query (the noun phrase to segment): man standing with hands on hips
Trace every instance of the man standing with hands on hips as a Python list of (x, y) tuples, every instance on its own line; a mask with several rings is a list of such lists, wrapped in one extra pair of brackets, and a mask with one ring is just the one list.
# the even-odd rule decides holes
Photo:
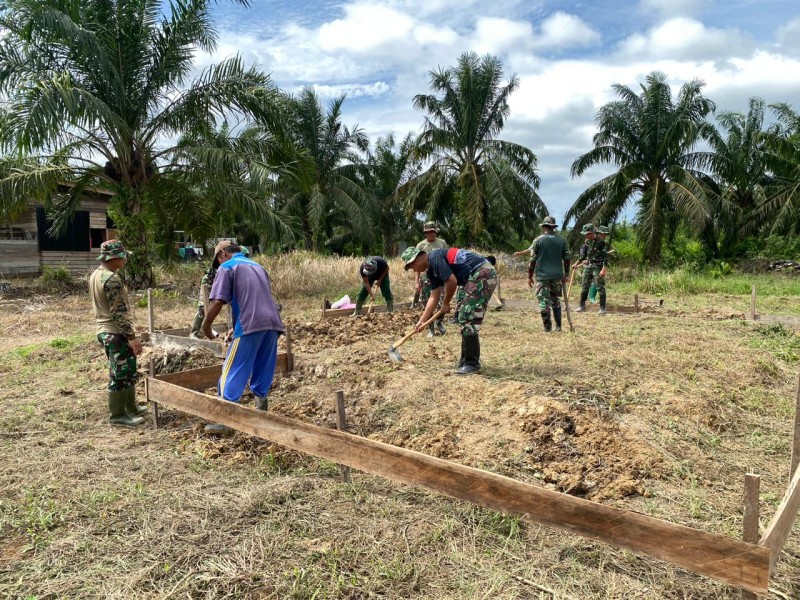
[[(260, 410), (268, 410), (267, 398), (273, 379), (277, 361), (277, 346), (278, 336), (285, 331), (277, 306), (272, 295), (270, 280), (265, 268), (244, 256), (239, 246), (229, 241), (223, 241), (216, 246), (212, 266), (219, 267), (210, 294), (209, 308), (201, 328), (208, 339), (213, 339), (212, 324), (225, 304), (231, 305), (234, 320), (233, 341), (229, 347), (218, 385), (219, 396), (226, 400), (238, 403), (249, 381), (250, 388), (256, 398), (256, 407)], [(211, 424), (206, 426), (207, 431), (226, 432), (229, 428), (222, 425)]]

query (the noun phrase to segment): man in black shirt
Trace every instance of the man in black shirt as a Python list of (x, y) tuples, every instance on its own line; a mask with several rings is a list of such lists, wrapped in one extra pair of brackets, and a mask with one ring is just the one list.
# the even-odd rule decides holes
[(374, 303), (375, 297), (375, 287), (379, 287), (387, 305), (387, 312), (393, 312), (393, 296), (390, 288), (389, 271), (389, 266), (387, 262), (383, 257), (377, 256), (373, 256), (364, 260), (359, 267), (359, 274), (362, 279), (362, 285), (356, 301), (356, 307), (352, 316), (358, 316), (366, 298), (369, 295)]

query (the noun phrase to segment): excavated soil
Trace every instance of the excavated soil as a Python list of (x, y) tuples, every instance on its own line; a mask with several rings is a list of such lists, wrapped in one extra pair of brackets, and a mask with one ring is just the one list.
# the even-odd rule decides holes
[(289, 319), (285, 322), (291, 327), (292, 341), (300, 351), (316, 351), (343, 346), (371, 339), (377, 335), (386, 335), (390, 334), (398, 338), (412, 330), (420, 314), (410, 311), (399, 311), (394, 313), (363, 314), (357, 318), (344, 317), (315, 321), (304, 321)]

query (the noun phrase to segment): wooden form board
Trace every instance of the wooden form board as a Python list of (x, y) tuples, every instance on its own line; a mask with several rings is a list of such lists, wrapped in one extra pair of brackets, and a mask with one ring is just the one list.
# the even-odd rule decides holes
[[(205, 367), (156, 376), (156, 379), (184, 388), (197, 391), (202, 391), (215, 386), (217, 383), (222, 371), (222, 364)], [(276, 373), (283, 373), (292, 371), (288, 353), (279, 353), (277, 358)], [(153, 398), (153, 401), (159, 401)]]
[(151, 400), (284, 446), (395, 481), (429, 490), (496, 510), (524, 516), (532, 521), (657, 558), (705, 576), (760, 594), (767, 594), (770, 570), (770, 551), (761, 546), (671, 523), (632, 511), (608, 506), (541, 488), (506, 477), (338, 431), (326, 429), (219, 399), (158, 378), (147, 378)]
[(768, 315), (756, 314), (755, 318), (752, 322), (759, 323), (773, 323), (782, 325), (787, 327), (800, 328), (800, 317), (786, 316)]
[[(321, 319), (333, 319), (353, 315), (354, 309), (323, 309)], [(411, 301), (406, 303), (394, 303), (394, 311), (410, 309), (412, 305)], [(373, 306), (372, 313), (383, 313), (387, 312), (386, 304), (381, 304)], [(367, 305), (364, 305), (360, 314), (365, 315), (367, 312)]]
[[(510, 299), (506, 298), (504, 301), (503, 309), (507, 310), (524, 309), (532, 309), (539, 310), (538, 301), (525, 299)], [(635, 306), (623, 306), (607, 305), (607, 312), (612, 313), (633, 314), (637, 312)], [(600, 309), (598, 305), (587, 304), (587, 308), (586, 312), (596, 312)], [(570, 305), (571, 310), (574, 314), (576, 307), (571, 300)]]
[[(156, 346), (176, 346), (190, 348), (203, 348), (209, 350), (216, 358), (225, 358), (227, 351), (227, 347), (222, 342), (213, 340), (201, 339), (197, 339), (188, 337), (190, 329), (176, 329), (174, 330), (157, 331), (150, 334), (147, 341)], [(289, 370), (293, 370), (294, 358), (290, 352), (284, 353), (278, 352), (278, 372), (283, 372)], [(279, 370), (282, 363), (284, 366), (283, 371)]]
[(771, 566), (774, 566), (778, 559), (785, 543), (797, 518), (798, 510), (800, 510), (800, 468), (798, 468), (792, 477), (789, 487), (767, 529), (758, 543), (771, 551)]

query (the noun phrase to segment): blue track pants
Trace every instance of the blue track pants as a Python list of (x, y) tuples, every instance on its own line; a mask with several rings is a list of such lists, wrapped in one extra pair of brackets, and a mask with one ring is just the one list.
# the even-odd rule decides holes
[(263, 331), (245, 335), (235, 338), (229, 347), (218, 384), (218, 393), (221, 398), (238, 403), (249, 381), (251, 391), (258, 397), (263, 397), (267, 395), (272, 384), (277, 361), (277, 349), (278, 331)]

